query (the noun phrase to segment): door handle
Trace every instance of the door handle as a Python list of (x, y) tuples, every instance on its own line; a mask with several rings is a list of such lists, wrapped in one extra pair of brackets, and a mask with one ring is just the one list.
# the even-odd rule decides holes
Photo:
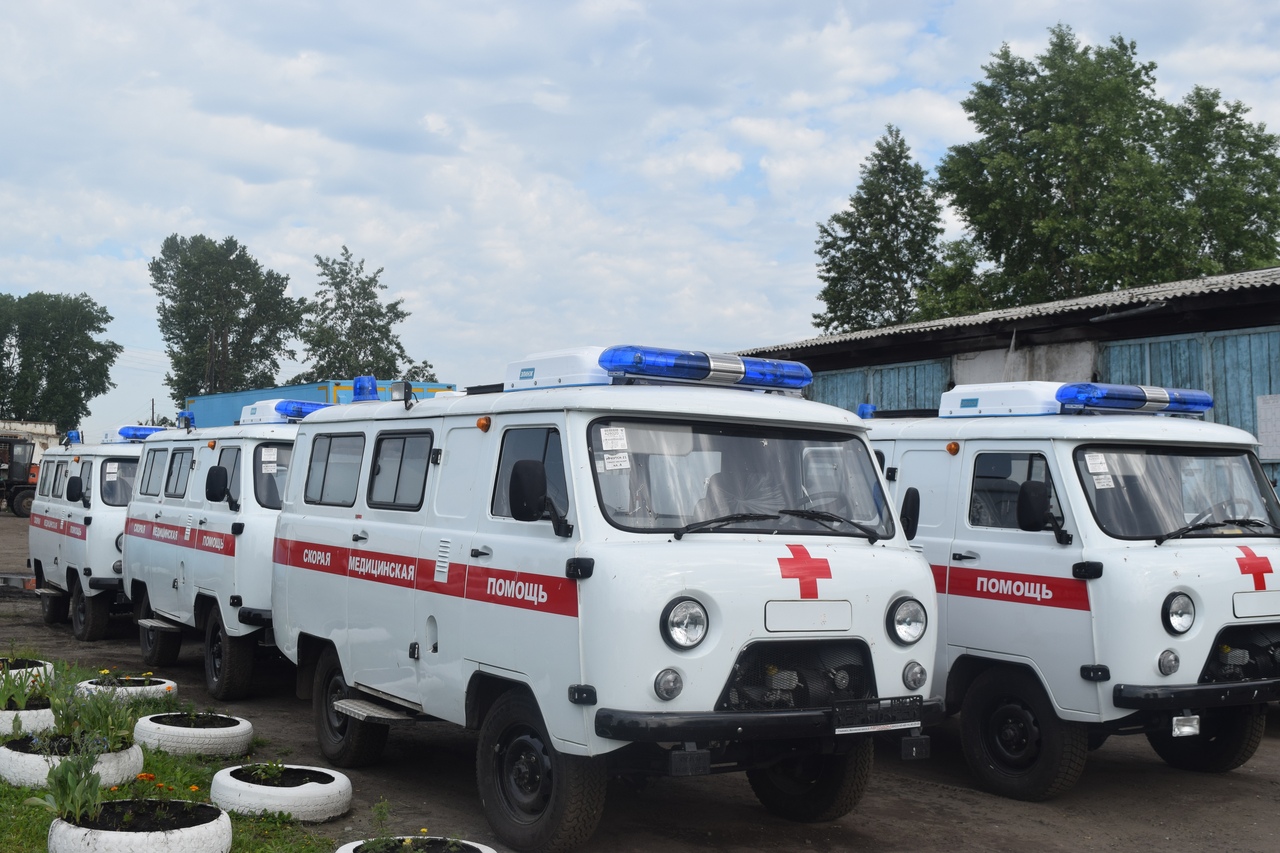
[(206, 518), (203, 518), (199, 520), (198, 525), (202, 526), (206, 524), (207, 520)]
[(952, 561), (958, 562), (978, 559), (979, 555), (973, 552), (960, 553), (956, 552), (951, 555)]
[(353, 532), (352, 539), (353, 542), (360, 542), (368, 540), (368, 534), (364, 532), (354, 533)]
[(162, 515), (162, 513), (157, 511), (154, 515), (154, 519), (160, 519)]
[(492, 555), (492, 551), (488, 546), (484, 546), (477, 548), (472, 548), (469, 555), (473, 558), (488, 557)]

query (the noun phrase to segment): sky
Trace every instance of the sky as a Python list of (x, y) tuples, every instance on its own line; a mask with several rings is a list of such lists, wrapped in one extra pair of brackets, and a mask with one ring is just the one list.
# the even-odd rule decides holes
[[(949, 148), (976, 136), (960, 104), (1002, 43), (1029, 59), (1046, 49), (1049, 27), (1064, 22), (1088, 45), (1119, 35), (1137, 43), (1139, 60), (1156, 62), (1157, 94), (1174, 102), (1200, 84), (1252, 107), (1251, 119), (1280, 129), (1280, 4), (1255, 0), (1083, 0), (828, 2), (582, 0), (578, 2), (246, 2), (0, 1), (0, 293), (87, 293), (113, 315), (105, 336), (125, 347), (111, 373), (117, 388), (91, 401), (87, 434), (175, 410), (163, 381), (168, 365), (147, 266), (169, 234), (235, 237), (264, 267), (288, 276), (294, 297), (316, 294), (316, 256), (337, 257), (345, 244), (412, 315), (395, 330), (414, 360), (430, 359), (440, 380), (463, 386), (501, 381), (506, 363), (535, 352), (585, 345), (638, 344), (722, 352), (811, 338), (819, 291), (814, 252), (817, 224), (847, 206), (863, 162), (888, 123), (900, 127), (915, 157), (930, 171)], [(301, 369), (286, 362), (281, 382)]]

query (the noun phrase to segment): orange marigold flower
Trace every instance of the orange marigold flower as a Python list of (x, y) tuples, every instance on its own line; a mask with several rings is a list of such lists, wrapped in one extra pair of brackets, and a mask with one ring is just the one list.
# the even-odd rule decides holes
[(166, 685), (165, 690), (167, 692), (172, 692), (174, 686), (170, 685)]
[(163, 789), (166, 787), (164, 782), (157, 782), (155, 786), (158, 789)]
[(195, 792), (199, 790), (199, 786), (195, 785), (188, 786), (190, 791)]
[(142, 781), (154, 781), (155, 775), (151, 773), (139, 773), (136, 777), (137, 780)]
[(111, 786), (108, 790), (114, 792), (119, 790), (117, 786)]

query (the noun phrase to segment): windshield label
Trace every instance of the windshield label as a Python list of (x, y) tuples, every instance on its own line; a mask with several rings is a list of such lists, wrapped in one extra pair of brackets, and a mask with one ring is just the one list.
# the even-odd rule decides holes
[(605, 454), (604, 459), (604, 470), (609, 470), (630, 469), (629, 454), (624, 452), (613, 454)]
[(1085, 458), (1088, 471), (1093, 474), (1108, 473), (1107, 463), (1104, 454), (1098, 453), (1086, 453)]
[(625, 428), (617, 427), (610, 428), (601, 428), (600, 433), (603, 450), (628, 450)]
[(1109, 474), (1094, 474), (1093, 479), (1095, 489), (1110, 489), (1114, 488), (1114, 482), (1112, 476)]

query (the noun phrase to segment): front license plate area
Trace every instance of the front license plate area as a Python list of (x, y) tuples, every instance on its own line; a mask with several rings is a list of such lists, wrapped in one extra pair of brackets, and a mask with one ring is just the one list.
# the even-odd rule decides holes
[(923, 701), (921, 696), (908, 696), (879, 699), (849, 700), (835, 701), (833, 717), (833, 733), (838, 735), (887, 731), (920, 727), (922, 717)]

